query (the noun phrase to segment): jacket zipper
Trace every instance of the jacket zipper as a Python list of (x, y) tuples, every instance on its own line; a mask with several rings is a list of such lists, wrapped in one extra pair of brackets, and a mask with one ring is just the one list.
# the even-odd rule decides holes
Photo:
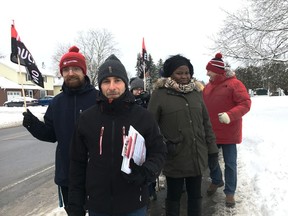
[(102, 126), (100, 131), (99, 146), (99, 155), (102, 155), (102, 142), (104, 130), (104, 126)]

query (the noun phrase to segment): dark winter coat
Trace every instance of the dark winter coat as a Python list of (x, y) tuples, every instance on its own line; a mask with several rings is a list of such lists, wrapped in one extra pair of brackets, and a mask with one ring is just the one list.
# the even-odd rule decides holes
[(31, 127), (26, 129), (35, 137), (40, 140), (50, 142), (57, 142), (56, 153), (55, 184), (62, 186), (69, 186), (68, 180), (69, 176), (68, 174), (69, 168), (69, 148), (73, 133), (76, 122), (81, 112), (92, 106), (96, 104), (96, 99), (98, 92), (90, 83), (89, 77), (85, 76), (86, 84), (81, 88), (77, 90), (72, 90), (68, 88), (64, 83), (62, 87), (62, 92), (55, 96), (49, 105), (46, 112), (44, 116), (44, 122), (38, 121), (33, 123)]
[(139, 95), (135, 95), (137, 96), (134, 95), (135, 99), (136, 104), (137, 104), (143, 107), (143, 108), (147, 108), (149, 103), (150, 95), (148, 92), (144, 91)]
[(68, 208), (72, 215), (84, 215), (83, 206), (87, 209), (91, 210), (97, 213), (105, 213), (111, 215), (130, 212), (145, 206), (149, 198), (147, 183), (140, 185), (129, 183), (121, 171), (123, 138), (127, 135), (131, 124), (144, 138), (147, 151), (146, 160), (142, 166), (146, 168), (149, 172), (146, 179), (154, 179), (159, 175), (165, 160), (166, 150), (162, 135), (160, 133), (158, 126), (153, 117), (147, 110), (136, 104), (132, 93), (127, 90), (122, 96), (111, 103), (108, 103), (107, 98), (102, 95), (97, 100), (97, 105), (96, 105), (82, 113), (79, 119), (72, 144), (71, 155), (69, 202)]
[(161, 132), (166, 140), (168, 151), (166, 162), (164, 166), (163, 173), (164, 175), (175, 178), (189, 177), (201, 175), (207, 169), (208, 163), (208, 154), (217, 153), (218, 149), (215, 143), (215, 138), (206, 108), (202, 96), (201, 88), (197, 88), (188, 93), (184, 93), (178, 92), (173, 89), (164, 87), (165, 79), (159, 79), (155, 89), (152, 94), (149, 102), (148, 109), (154, 116), (159, 125)]
[[(235, 77), (235, 73), (231, 73), (224, 75), (218, 75), (215, 81), (209, 82), (206, 86), (203, 91), (203, 97), (209, 113), (212, 124), (213, 129), (216, 136), (216, 144), (238, 144), (242, 142), (242, 116), (246, 114), (250, 110), (251, 104), (251, 100), (246, 88), (242, 82)], [(218, 113), (227, 112), (231, 122), (227, 124), (220, 123), (218, 116), (218, 114)]]

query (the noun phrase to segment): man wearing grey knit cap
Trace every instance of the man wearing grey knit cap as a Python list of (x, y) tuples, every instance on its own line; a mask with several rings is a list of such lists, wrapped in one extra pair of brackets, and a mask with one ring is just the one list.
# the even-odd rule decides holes
[(99, 68), (98, 79), (98, 84), (100, 88), (101, 84), (101, 83), (105, 78), (114, 76), (120, 78), (125, 84), (126, 89), (128, 86), (128, 79), (125, 67), (124, 66), (118, 58), (113, 54), (112, 55), (108, 57), (105, 61)]
[[(135, 103), (135, 98), (128, 88), (128, 79), (125, 67), (115, 55), (111, 55), (99, 68), (98, 81), (100, 93), (95, 106), (85, 112), (82, 113), (77, 124), (71, 145), (70, 166), (71, 173), (70, 178), (69, 204), (68, 208), (69, 212), (69, 216), (84, 216), (87, 209), (90, 216), (107, 215), (118, 215), (129, 216), (133, 215), (142, 216), (146, 216), (149, 196), (148, 187), (148, 183), (155, 180), (159, 175), (164, 165), (166, 153), (166, 147), (164, 143), (157, 124), (152, 115), (145, 109)], [(131, 125), (142, 135), (145, 140), (146, 152), (146, 161), (141, 165), (137, 165), (131, 157), (130, 161), (131, 174), (127, 174), (121, 171), (122, 159), (122, 149), (129, 131)]]
[(134, 77), (130, 79), (130, 90), (134, 96), (135, 98), (135, 102), (139, 105), (147, 109), (150, 97), (150, 96), (149, 92), (145, 91), (144, 90), (144, 82), (141, 78), (137, 77)]

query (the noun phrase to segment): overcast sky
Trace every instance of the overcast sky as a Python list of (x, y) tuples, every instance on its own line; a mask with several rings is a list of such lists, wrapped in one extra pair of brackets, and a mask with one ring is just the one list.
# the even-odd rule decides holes
[(195, 69), (195, 77), (201, 80), (208, 81), (205, 68), (208, 61), (214, 57), (215, 53), (211, 53), (207, 48), (211, 46), (211, 42), (208, 38), (217, 33), (225, 18), (225, 14), (222, 9), (233, 12), (241, 8), (243, 4), (243, 0), (220, 0), (216, 1), (210, 0), (205, 0), (194, 2), (190, 0), (179, 0), (175, 1), (169, 0), (109, 0), (105, 1), (101, 0), (84, 0), (80, 1), (72, 0), (47, 1), (31, 0), (14, 0), (12, 1), (6, 1), (1, 3), (0, 23), (0, 53), (9, 56), (11, 51), (10, 29), (13, 19), (15, 22), (15, 26), (22, 41), (32, 54), (38, 66), (43, 62), (49, 67), (51, 64), (51, 57), (55, 51), (58, 43), (68, 43), (72, 44), (79, 31), (86, 31), (89, 29), (100, 29), (105, 28), (114, 35), (115, 41), (118, 45), (117, 48), (121, 51), (120, 59), (130, 74), (135, 74), (135, 66), (137, 57), (137, 53), (140, 53), (142, 48), (142, 38), (145, 37), (145, 43), (148, 54), (151, 54), (156, 64), (161, 57), (164, 61), (168, 56), (180, 53), (190, 59)]

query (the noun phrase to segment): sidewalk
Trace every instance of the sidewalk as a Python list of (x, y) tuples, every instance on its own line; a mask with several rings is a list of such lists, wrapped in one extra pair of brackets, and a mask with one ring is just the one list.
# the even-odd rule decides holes
[[(150, 201), (148, 212), (147, 216), (165, 216), (165, 203), (166, 193), (165, 178), (164, 176), (160, 176), (159, 185), (161, 190), (157, 192), (157, 200), (153, 201)], [(209, 216), (210, 216), (215, 212), (214, 208), (216, 203), (209, 197), (206, 196), (206, 191), (208, 187), (210, 184), (208, 173), (207, 173), (203, 176), (202, 189), (202, 215)], [(187, 216), (187, 195), (185, 192), (182, 194), (180, 212), (180, 216)], [(156, 189), (158, 189), (158, 185), (157, 184)]]

